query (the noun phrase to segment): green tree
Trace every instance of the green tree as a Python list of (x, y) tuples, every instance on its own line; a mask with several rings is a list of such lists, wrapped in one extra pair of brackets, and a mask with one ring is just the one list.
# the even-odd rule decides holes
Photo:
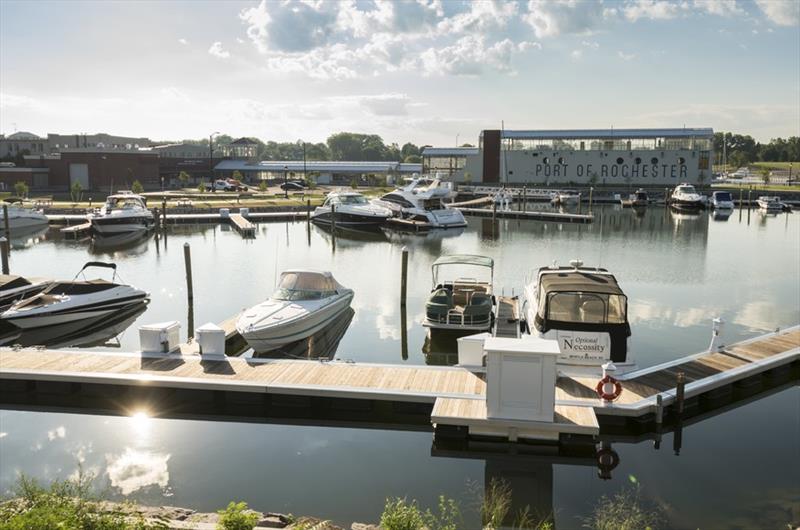
[(82, 186), (80, 182), (76, 180), (70, 187), (70, 195), (72, 202), (80, 202), (82, 198), (82, 194), (83, 190)]
[(259, 183), (258, 187), (261, 192), (265, 192), (268, 190), (268, 186), (266, 180), (262, 179), (261, 179)]
[(236, 180), (241, 181), (243, 177), (243, 176), (241, 172), (242, 171), (236, 170), (232, 173), (232, 178)]
[(28, 184), (23, 181), (18, 181), (14, 186), (15, 193), (18, 197), (23, 198), (27, 197), (29, 190)]
[(419, 157), (421, 155), (421, 151), (419, 147), (412, 143), (408, 142), (403, 145), (400, 151), (401, 156), (403, 160), (407, 160), (407, 158), (411, 156), (415, 156)]
[(769, 184), (770, 180), (770, 173), (771, 175), (770, 169), (766, 167), (762, 167), (760, 170), (760, 173), (765, 187)]
[(181, 182), (181, 186), (184, 187), (187, 185), (190, 179), (190, 175), (185, 171), (181, 171), (178, 176), (179, 181)]
[(406, 163), (421, 163), (422, 159), (420, 155), (410, 155), (405, 157), (403, 161)]
[(131, 191), (136, 194), (140, 194), (144, 192), (144, 188), (140, 181), (138, 180), (134, 180), (131, 187)]

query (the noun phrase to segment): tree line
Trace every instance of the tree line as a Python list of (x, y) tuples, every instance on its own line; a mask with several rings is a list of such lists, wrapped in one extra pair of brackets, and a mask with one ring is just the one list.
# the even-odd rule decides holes
[[(379, 135), (344, 132), (332, 134), (325, 142), (312, 143), (301, 140), (287, 142), (263, 141), (257, 138), (250, 138), (257, 146), (256, 156), (261, 160), (300, 160), (305, 159), (311, 161), (399, 161), (407, 163), (421, 163), (421, 152), (424, 147), (408, 142), (401, 146), (396, 143), (386, 144)], [(235, 140), (231, 136), (223, 134), (215, 137), (213, 141), (217, 145), (227, 145)], [(195, 145), (208, 145), (208, 139), (196, 140), (184, 140), (184, 143)]]
[(723, 155), (726, 155), (728, 164), (735, 167), (742, 167), (754, 162), (785, 162), (800, 161), (800, 137), (794, 136), (787, 139), (779, 138), (772, 139), (767, 143), (760, 143), (748, 135), (735, 134), (730, 132), (718, 132), (714, 134), (713, 143), (714, 152), (719, 164), (723, 164)]

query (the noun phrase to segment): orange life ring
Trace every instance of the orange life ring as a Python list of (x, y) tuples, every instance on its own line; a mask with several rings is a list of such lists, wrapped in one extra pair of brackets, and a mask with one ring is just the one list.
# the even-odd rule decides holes
[[(609, 375), (607, 375), (601, 379), (596, 386), (595, 390), (599, 397), (605, 401), (611, 402), (617, 399), (620, 395), (622, 391), (622, 387), (621, 383)], [(614, 385), (614, 390), (610, 393), (605, 391), (605, 385), (610, 383)]]

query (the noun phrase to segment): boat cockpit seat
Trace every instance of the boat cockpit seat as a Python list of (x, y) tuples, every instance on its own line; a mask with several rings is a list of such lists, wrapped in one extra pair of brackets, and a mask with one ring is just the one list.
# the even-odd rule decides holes
[(426, 303), (426, 314), (429, 319), (434, 320), (446, 319), (447, 314), (453, 306), (452, 294), (447, 288), (440, 288), (433, 292)]
[(483, 293), (474, 293), (471, 298), (469, 305), (466, 306), (464, 310), (465, 319), (469, 317), (476, 321), (484, 321), (490, 318), (492, 310), (492, 301), (490, 295)]

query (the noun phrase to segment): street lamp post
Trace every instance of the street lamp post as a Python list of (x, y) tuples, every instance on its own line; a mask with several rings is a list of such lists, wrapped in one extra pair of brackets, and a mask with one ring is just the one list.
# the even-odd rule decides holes
[(209, 170), (211, 183), (212, 192), (215, 192), (214, 180), (213, 167), (213, 136), (220, 134), (220, 132), (212, 132), (209, 137)]
[(284, 166), (284, 184), (285, 198), (288, 199), (288, 166)]

